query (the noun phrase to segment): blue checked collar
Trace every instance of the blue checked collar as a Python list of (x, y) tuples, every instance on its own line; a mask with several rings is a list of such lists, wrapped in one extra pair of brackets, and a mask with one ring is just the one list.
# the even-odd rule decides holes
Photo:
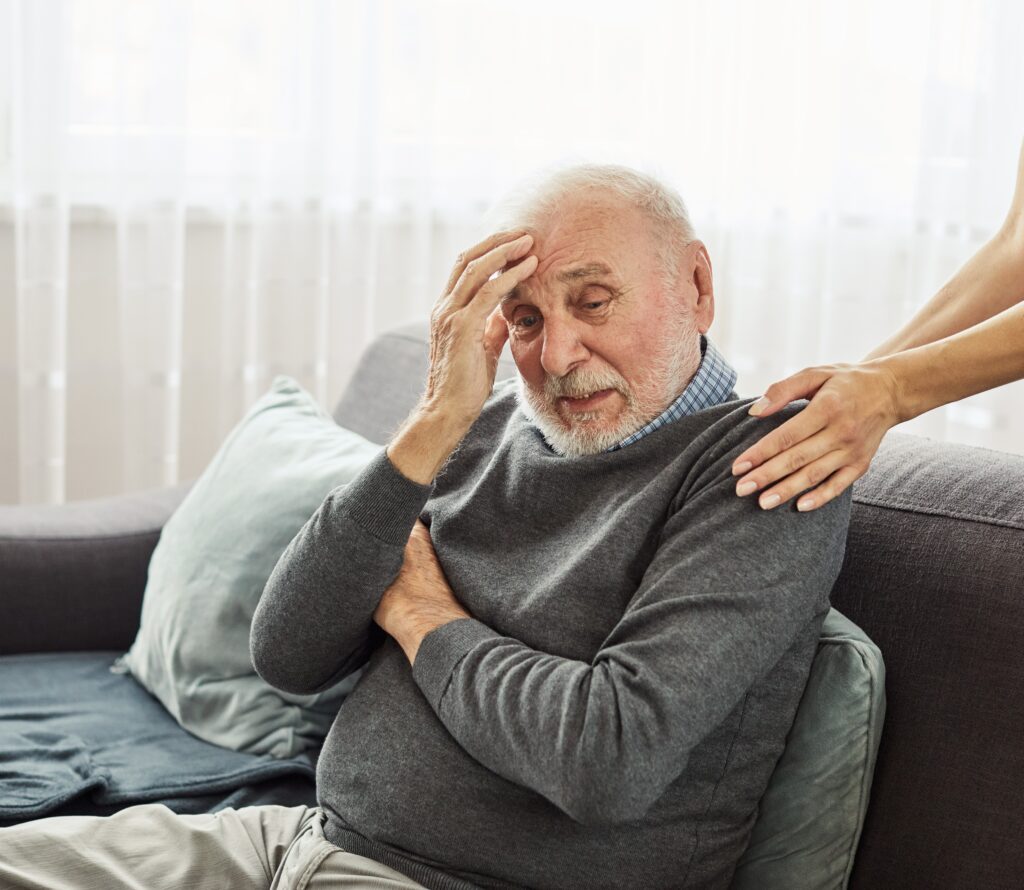
[(732, 391), (737, 379), (737, 373), (706, 336), (701, 335), (702, 360), (697, 372), (681, 395), (660, 415), (606, 451), (612, 451), (630, 445), (649, 433), (670, 422), (724, 402)]

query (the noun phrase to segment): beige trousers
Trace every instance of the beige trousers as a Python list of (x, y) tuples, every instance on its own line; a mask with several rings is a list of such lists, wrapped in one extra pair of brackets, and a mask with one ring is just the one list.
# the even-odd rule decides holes
[(220, 890), (342, 890), (423, 890), (423, 885), (374, 860), (344, 851), (325, 839), (322, 828), (324, 817), (318, 807), (254, 806), (196, 815), (177, 815), (161, 803), (131, 806), (108, 817), (70, 816), (43, 818), (0, 830), (0, 889), (5, 890)]

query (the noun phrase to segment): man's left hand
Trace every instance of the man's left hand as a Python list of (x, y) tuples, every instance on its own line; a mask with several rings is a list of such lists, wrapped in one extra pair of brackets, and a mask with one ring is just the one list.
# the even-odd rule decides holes
[(374, 621), (397, 641), (412, 665), (423, 636), (437, 627), (460, 618), (473, 617), (456, 599), (437, 558), (428, 529), (418, 518), (405, 548), (403, 564), (398, 577), (385, 591), (373, 616)]

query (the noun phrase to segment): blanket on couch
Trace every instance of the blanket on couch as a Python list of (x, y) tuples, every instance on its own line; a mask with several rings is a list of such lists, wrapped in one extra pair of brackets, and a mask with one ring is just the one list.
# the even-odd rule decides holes
[[(201, 740), (182, 729), (165, 708), (128, 674), (110, 672), (118, 651), (4, 656), (0, 661), (0, 824), (11, 824), (40, 816), (66, 814), (70, 803), (80, 802), (77, 812), (103, 814), (136, 803), (194, 799), (201, 813), (223, 794), (276, 780), (289, 796), (305, 803), (311, 800), (317, 750), (288, 759), (239, 753)], [(250, 793), (238, 805), (256, 802)], [(271, 794), (274, 803), (283, 795)], [(191, 809), (187, 804), (174, 810)]]

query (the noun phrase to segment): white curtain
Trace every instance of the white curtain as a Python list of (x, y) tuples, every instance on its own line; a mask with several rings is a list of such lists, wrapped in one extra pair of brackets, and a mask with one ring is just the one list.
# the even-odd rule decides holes
[[(293, 375), (330, 411), (368, 341), (382, 330), (428, 314), (457, 252), (480, 238), (480, 214), (505, 188), (541, 165), (568, 160), (617, 160), (659, 174), (681, 190), (714, 263), (718, 312), (711, 335), (737, 367), (745, 396), (809, 362), (856, 360), (910, 316), (999, 225), (1008, 206), (1024, 122), (1024, 6), (1012, 0), (825, 3), (808, 0), (704, 2), (413, 2), (302, 0), (0, 0), (0, 502), (53, 503), (166, 485), (197, 477), (232, 426), (279, 372)], [(927, 435), (1024, 453), (1024, 391), (1018, 383), (927, 415), (905, 428)]]

